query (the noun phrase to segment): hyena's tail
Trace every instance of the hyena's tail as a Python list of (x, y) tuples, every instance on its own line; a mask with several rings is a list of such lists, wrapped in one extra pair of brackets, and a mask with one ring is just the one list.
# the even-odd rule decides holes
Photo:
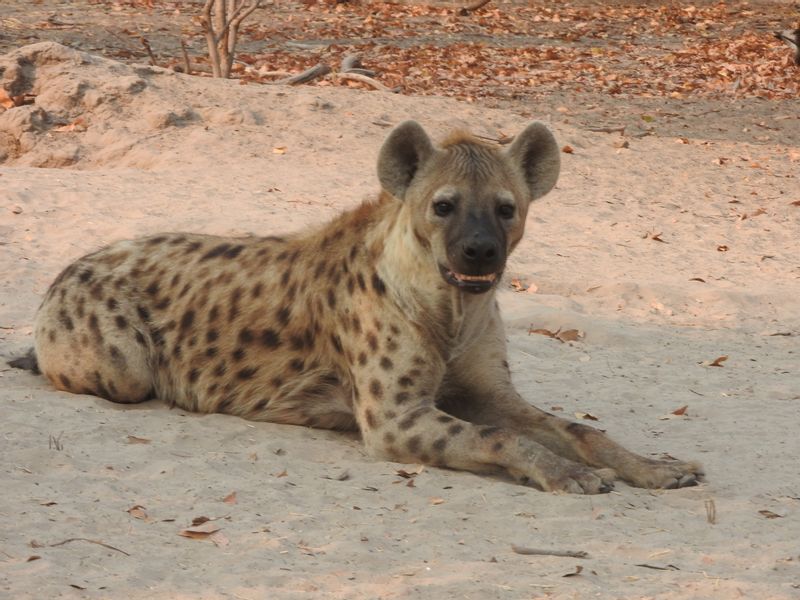
[(12, 367), (25, 370), (29, 370), (35, 374), (41, 374), (39, 367), (37, 358), (34, 349), (30, 348), (27, 353), (23, 356), (10, 360), (7, 364)]

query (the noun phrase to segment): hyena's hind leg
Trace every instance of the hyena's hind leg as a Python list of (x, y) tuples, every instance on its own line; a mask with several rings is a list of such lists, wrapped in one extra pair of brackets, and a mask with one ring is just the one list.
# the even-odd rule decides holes
[(119, 289), (115, 290), (110, 277), (101, 277), (89, 266), (78, 263), (53, 285), (37, 314), (35, 329), (35, 353), (39, 368), (57, 389), (77, 393), (90, 393), (119, 403), (135, 403), (148, 399), (153, 393), (152, 369), (149, 365), (150, 345), (148, 326), (141, 309), (134, 306)]

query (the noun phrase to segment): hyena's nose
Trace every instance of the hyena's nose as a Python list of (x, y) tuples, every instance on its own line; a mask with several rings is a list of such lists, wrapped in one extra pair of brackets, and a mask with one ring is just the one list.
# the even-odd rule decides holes
[(496, 262), (498, 254), (498, 246), (497, 241), (487, 236), (477, 236), (463, 243), (462, 250), (463, 257), (467, 263), (476, 266), (482, 266)]

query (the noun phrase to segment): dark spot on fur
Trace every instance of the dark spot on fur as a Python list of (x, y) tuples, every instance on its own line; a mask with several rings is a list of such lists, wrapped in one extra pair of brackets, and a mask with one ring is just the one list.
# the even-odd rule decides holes
[(251, 329), (245, 327), (245, 328), (241, 329), (239, 333), (238, 338), (239, 342), (243, 344), (250, 344), (254, 342), (255, 336)]
[(234, 350), (231, 354), (232, 357), (234, 361), (238, 362), (242, 360), (245, 356), (246, 354), (244, 349), (240, 347)]
[(381, 278), (379, 277), (377, 273), (373, 273), (372, 278), (372, 285), (374, 290), (380, 297), (386, 293), (386, 288), (385, 284)]
[(156, 295), (158, 293), (159, 289), (159, 283), (156, 281), (152, 281), (145, 289), (145, 293), (152, 297)]
[(241, 369), (236, 373), (236, 377), (241, 380), (245, 380), (252, 379), (255, 375), (258, 370), (258, 367), (246, 367)]
[(448, 427), (448, 433), (451, 435), (457, 435), (463, 431), (464, 427), (462, 424), (457, 423), (452, 425)]
[(365, 419), (367, 424), (369, 428), (374, 429), (377, 427), (377, 422), (376, 418), (374, 414), (371, 409), (366, 409), (365, 414)]
[(378, 341), (377, 337), (374, 332), (369, 332), (366, 337), (367, 337), (367, 341), (369, 346), (372, 351), (377, 351), (378, 347)]
[(144, 307), (140, 305), (137, 305), (136, 309), (138, 314), (140, 318), (146, 321), (150, 320), (150, 314), (148, 310)]
[(148, 239), (146, 242), (147, 245), (156, 245), (166, 241), (167, 238), (164, 236), (158, 236)]
[(426, 364), (424, 359), (420, 356), (414, 356), (412, 360), (415, 365), (421, 366)]
[(68, 388), (71, 386), (71, 382), (67, 376), (63, 374), (59, 374), (59, 379), (61, 383), (64, 387)]
[(277, 311), (276, 316), (278, 322), (285, 326), (289, 323), (291, 312), (291, 307), (282, 307)]
[(479, 436), (482, 438), (486, 438), (496, 434), (502, 430), (498, 427), (489, 426), (487, 427), (483, 427), (479, 429)]
[(261, 332), (260, 339), (261, 344), (266, 347), (271, 348), (276, 348), (280, 346), (281, 342), (279, 333), (272, 329), (266, 329)]
[(206, 334), (206, 339), (209, 343), (213, 342), (217, 340), (219, 336), (218, 331), (215, 329), (209, 329)]
[(74, 329), (74, 325), (72, 320), (63, 308), (59, 310), (59, 321), (68, 331), (72, 331)]
[(222, 377), (226, 372), (226, 365), (224, 361), (221, 361), (215, 368), (213, 372), (214, 375), (218, 377)]
[(195, 242), (192, 242), (187, 246), (185, 250), (185, 254), (189, 254), (196, 251), (201, 248), (202, 244), (202, 243), (198, 241), (193, 241)]
[(48, 333), (48, 338), (50, 342), (55, 342), (56, 338), (56, 334), (55, 330), (50, 329)]
[(385, 370), (391, 370), (393, 367), (393, 363), (391, 359), (385, 356), (382, 356), (379, 363), (381, 367)]
[(443, 414), (444, 415), (440, 415), (437, 417), (437, 421), (441, 423), (446, 423), (450, 422), (454, 420), (454, 418), (449, 415)]
[(304, 368), (304, 361), (299, 358), (294, 358), (288, 363), (291, 369), (297, 372), (301, 372)]
[(369, 389), (373, 397), (380, 400), (383, 396), (383, 387), (380, 381), (373, 379), (370, 383)]
[(443, 452), (448, 442), (447, 438), (441, 437), (434, 441), (432, 445), (433, 450), (439, 453)]
[(366, 284), (362, 274), (357, 272), (356, 276), (356, 280), (361, 291), (366, 291)]
[(117, 310), (119, 305), (117, 300), (113, 297), (109, 297), (106, 302), (106, 305), (109, 311), (115, 311)]
[(278, 376), (274, 376), (270, 381), (270, 382), (275, 388), (279, 388), (283, 385), (284, 381), (282, 377)]
[(195, 315), (194, 311), (190, 309), (185, 312), (182, 317), (180, 323), (180, 329), (185, 332), (187, 330), (191, 327), (194, 321)]
[(503, 367), (507, 370), (509, 369), (509, 363), (505, 360), (503, 360), (502, 363)]
[(335, 308), (336, 304), (336, 298), (335, 291), (332, 287), (327, 290), (327, 302), (328, 306), (332, 309)]
[(355, 333), (360, 334), (362, 331), (361, 323), (359, 318), (357, 315), (353, 315), (352, 322)]
[(359, 365), (363, 366), (366, 365), (367, 361), (367, 356), (364, 352), (360, 352), (362, 353), (359, 353), (358, 358)]
[(503, 443), (498, 441), (499, 442), (495, 442), (492, 447), (492, 451), (497, 452), (503, 449)]
[(230, 244), (226, 243), (222, 243), (212, 248), (203, 255), (200, 260), (203, 261), (222, 256), (231, 249)]
[(404, 375), (398, 379), (398, 384), (402, 387), (409, 387), (413, 385), (414, 384), (414, 380), (409, 377)]
[(197, 368), (193, 368), (189, 371), (188, 378), (190, 383), (194, 383), (198, 380), (199, 376), (199, 371)]
[(263, 398), (257, 402), (253, 407), (253, 412), (258, 412), (262, 411), (267, 408), (267, 407), (269, 403), (269, 399), (267, 398)]
[(261, 296), (263, 289), (263, 284), (259, 282), (255, 284), (251, 291), (251, 294), (253, 298), (257, 298)]
[(302, 350), (305, 346), (305, 342), (304, 337), (300, 334), (291, 334), (289, 337), (289, 346), (291, 350), (297, 351)]
[(421, 407), (414, 410), (409, 413), (399, 422), (398, 426), (401, 430), (405, 431), (413, 427), (416, 423), (420, 416), (421, 416), (430, 410), (426, 407)]
[(582, 441), (588, 436), (592, 435), (596, 430), (591, 427), (578, 423), (569, 423), (566, 427), (566, 431)]
[(230, 407), (234, 403), (235, 397), (229, 394), (224, 396), (221, 400), (217, 405), (215, 411), (219, 413), (226, 413)]
[(395, 442), (396, 441), (396, 437), (393, 432), (389, 432), (387, 431), (384, 435), (384, 441), (389, 444), (391, 444)]
[(339, 354), (343, 354), (343, 349), (341, 341), (339, 336), (335, 334), (331, 334), (331, 339), (332, 345), (335, 351)]
[(215, 346), (211, 346), (205, 349), (205, 355), (210, 358), (216, 357), (218, 354), (218, 348)]
[(409, 438), (406, 443), (406, 446), (409, 452), (416, 454), (419, 452), (421, 444), (421, 436), (416, 435)]
[(115, 318), (115, 323), (117, 328), (121, 330), (125, 329), (127, 327), (128, 323), (124, 316), (118, 314)]
[(410, 394), (407, 392), (399, 392), (394, 396), (395, 403), (399, 405), (404, 403), (408, 401), (410, 398)]
[(79, 276), (79, 280), (81, 283), (85, 283), (89, 281), (91, 279), (93, 275), (93, 270), (91, 269), (87, 269), (82, 272), (81, 272)]

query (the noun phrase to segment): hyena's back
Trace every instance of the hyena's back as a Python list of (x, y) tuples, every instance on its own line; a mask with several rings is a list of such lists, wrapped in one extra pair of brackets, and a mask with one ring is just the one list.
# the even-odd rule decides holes
[[(77, 393), (90, 393), (118, 402), (131, 403), (155, 396), (189, 410), (235, 414), (252, 419), (342, 428), (355, 426), (341, 366), (332, 359), (331, 346), (341, 351), (337, 336), (315, 315), (325, 312), (325, 292), (299, 288), (297, 273), (320, 268), (301, 252), (302, 240), (275, 238), (229, 238), (184, 234), (162, 234), (140, 239), (116, 243), (71, 264), (53, 283), (38, 312), (35, 330), (36, 355), (40, 369), (57, 388)], [(328, 242), (325, 257), (333, 265), (337, 253), (353, 253)]]

